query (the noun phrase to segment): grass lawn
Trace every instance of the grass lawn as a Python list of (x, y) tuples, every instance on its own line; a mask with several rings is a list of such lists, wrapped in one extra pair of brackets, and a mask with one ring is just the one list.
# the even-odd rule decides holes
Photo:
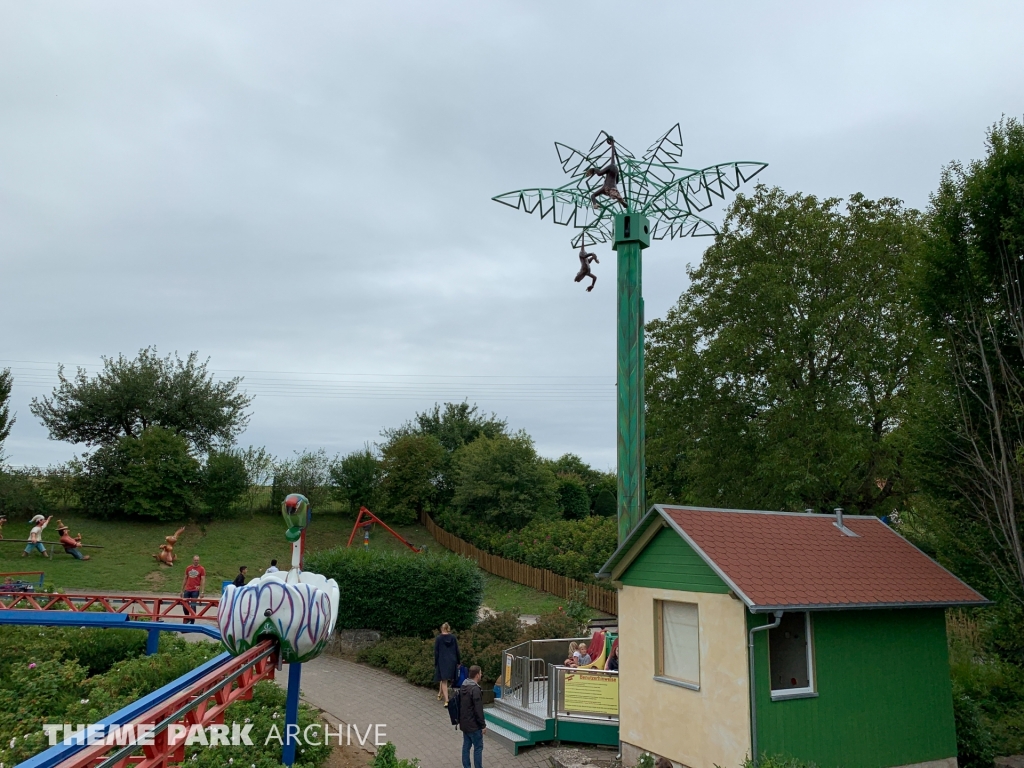
[[(183, 566), (197, 553), (207, 571), (207, 588), (210, 593), (220, 593), (221, 581), (233, 579), (240, 565), (247, 565), (249, 577), (259, 576), (274, 558), (285, 569), (290, 561), (290, 545), (284, 537), (285, 526), (280, 515), (263, 514), (204, 524), (189, 524), (174, 549), (179, 559), (172, 568), (158, 564), (154, 558), (166, 536), (172, 535), (180, 524), (100, 521), (66, 515), (60, 517), (74, 535), (82, 532), (84, 544), (101, 544), (105, 549), (82, 549), (93, 558), (88, 561), (76, 561), (57, 546), (50, 561), (37, 553), (21, 558), (30, 525), (11, 520), (4, 528), (4, 542), (0, 544), (0, 572), (44, 570), (46, 583), (60, 589), (86, 589), (179, 592), (184, 574)], [(307, 531), (307, 552), (331, 548), (346, 544), (355, 516), (339, 514), (316, 515)], [(428, 545), (433, 549), (439, 548), (423, 527), (416, 525), (394, 528), (417, 546)], [(405, 546), (379, 527), (371, 533), (371, 548), (405, 550)], [(44, 541), (57, 541), (57, 516), (44, 532)]]
[(528, 614), (536, 615), (548, 613), (557, 609), (560, 605), (564, 605), (565, 599), (549, 593), (542, 592), (490, 574), (484, 573), (485, 589), (484, 604), (490, 608), (499, 612), (516, 608), (523, 614)]
[[(59, 547), (51, 549), (52, 561), (37, 553), (20, 557), (31, 525), (12, 520), (4, 528), (5, 541), (0, 544), (0, 572), (44, 570), (46, 584), (62, 590), (149, 591), (179, 593), (186, 565), (198, 553), (207, 572), (208, 593), (220, 593), (222, 581), (233, 579), (240, 565), (247, 565), (249, 578), (260, 575), (273, 558), (285, 569), (290, 561), (290, 545), (284, 537), (285, 526), (279, 515), (261, 514), (201, 525), (189, 524), (174, 549), (179, 559), (173, 567), (160, 566), (153, 557), (166, 536), (172, 535), (180, 524), (100, 521), (64, 515), (60, 519), (71, 528), (72, 535), (83, 534), (83, 544), (101, 544), (105, 549), (82, 549), (93, 558), (84, 562), (75, 560)], [(518, 608), (522, 614), (540, 614), (552, 611), (565, 600), (485, 573), (485, 605), (497, 611)], [(353, 515), (338, 513), (316, 514), (307, 532), (307, 552), (345, 545), (354, 523)], [(416, 546), (428, 546), (429, 550), (444, 551), (421, 525), (391, 526)], [(370, 548), (408, 551), (396, 538), (377, 526), (371, 533)], [(57, 516), (44, 532), (44, 541), (57, 541)], [(361, 533), (352, 546), (361, 546)]]

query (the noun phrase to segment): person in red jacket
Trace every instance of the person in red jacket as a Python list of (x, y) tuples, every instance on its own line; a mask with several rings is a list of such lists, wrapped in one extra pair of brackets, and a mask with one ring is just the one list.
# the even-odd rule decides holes
[[(205, 592), (205, 583), (206, 573), (203, 567), (200, 563), (200, 557), (196, 554), (192, 560), (192, 564), (186, 567), (182, 588), (182, 598), (195, 598), (202, 597)], [(183, 623), (190, 624), (194, 624), (196, 620), (187, 618)], [(194, 612), (197, 604), (196, 602), (188, 603)]]

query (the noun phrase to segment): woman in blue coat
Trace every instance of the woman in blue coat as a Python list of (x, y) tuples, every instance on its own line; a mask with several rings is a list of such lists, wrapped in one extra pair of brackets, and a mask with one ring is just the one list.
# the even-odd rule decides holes
[(435, 671), (434, 682), (439, 683), (438, 701), (443, 699), (445, 707), (447, 707), (449, 697), (448, 690), (448, 682), (455, 679), (461, 660), (460, 653), (456, 637), (450, 633), (450, 627), (448, 623), (444, 623), (441, 627), (441, 633), (435, 638), (434, 651)]

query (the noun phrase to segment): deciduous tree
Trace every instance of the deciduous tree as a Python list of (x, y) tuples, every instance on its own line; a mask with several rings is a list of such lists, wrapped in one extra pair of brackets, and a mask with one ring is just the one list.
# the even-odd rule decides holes
[(139, 438), (149, 426), (160, 426), (180, 434), (196, 451), (205, 452), (220, 444), (231, 444), (244, 429), (249, 418), (245, 411), (252, 398), (240, 391), (241, 377), (218, 381), (207, 369), (207, 362), (199, 362), (198, 353), (192, 351), (184, 361), (176, 355), (160, 358), (154, 346), (141, 350), (136, 358), (104, 358), (103, 370), (92, 378), (80, 367), (73, 378), (65, 377), (63, 366), (59, 370), (60, 382), (50, 397), (33, 398), (30, 409), (48, 429), (52, 439), (92, 445), (115, 445), (122, 437)]
[(647, 358), (647, 465), (651, 498), (718, 506), (791, 510), (844, 508), (861, 513), (886, 513), (900, 507), (906, 495), (904, 424), (909, 403), (908, 386), (918, 369), (920, 321), (910, 281), (920, 257), (922, 230), (919, 214), (890, 199), (873, 201), (856, 194), (845, 202), (761, 187), (750, 197), (740, 195), (729, 209), (721, 232), (698, 268), (689, 270), (691, 284), (665, 319), (650, 322)]

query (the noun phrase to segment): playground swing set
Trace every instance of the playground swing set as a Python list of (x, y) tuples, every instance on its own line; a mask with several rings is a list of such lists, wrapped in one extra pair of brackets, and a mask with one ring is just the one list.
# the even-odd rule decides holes
[(361, 506), (346, 546), (351, 547), (357, 533), (361, 528), (363, 536), (363, 547), (368, 549), (370, 533), (374, 524), (379, 524), (387, 531), (413, 552), (419, 553), (424, 550), (414, 545), (391, 528), (378, 517), (364, 506)]

